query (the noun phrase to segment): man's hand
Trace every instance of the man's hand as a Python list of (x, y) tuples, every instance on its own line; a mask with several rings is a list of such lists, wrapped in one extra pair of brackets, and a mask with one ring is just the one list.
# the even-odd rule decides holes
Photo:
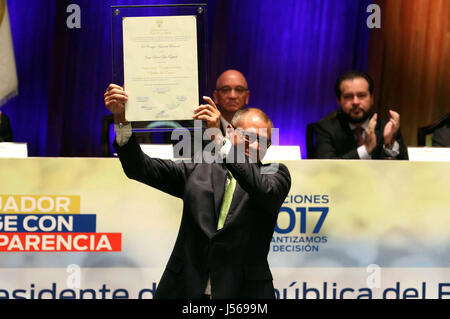
[(115, 84), (110, 84), (107, 89), (104, 95), (104, 99), (106, 107), (114, 114), (115, 123), (126, 123), (125, 116), (125, 104), (128, 100), (128, 96), (122, 87)]
[(375, 149), (376, 145), (376, 140), (375, 129), (377, 122), (377, 114), (375, 113), (370, 120), (365, 130), (365, 139), (364, 144), (368, 153), (371, 154), (374, 149)]
[(209, 131), (209, 135), (214, 142), (218, 144), (223, 140), (223, 136), (220, 130), (220, 118), (221, 114), (213, 100), (209, 97), (204, 96), (203, 98), (208, 104), (201, 105), (194, 110), (194, 114), (193, 118), (198, 120), (202, 120), (206, 121), (207, 129), (216, 129)]
[(211, 98), (209, 97), (204, 96), (203, 99), (209, 104), (203, 104), (198, 107), (194, 110), (195, 113), (193, 117), (195, 119), (201, 120), (205, 120), (207, 125), (207, 128), (215, 128), (220, 129), (220, 112)]
[(389, 121), (385, 126), (383, 134), (384, 141), (384, 145), (388, 148), (391, 148), (395, 141), (394, 137), (400, 126), (400, 116), (397, 112), (390, 110), (389, 111), (390, 115), (390, 119)]

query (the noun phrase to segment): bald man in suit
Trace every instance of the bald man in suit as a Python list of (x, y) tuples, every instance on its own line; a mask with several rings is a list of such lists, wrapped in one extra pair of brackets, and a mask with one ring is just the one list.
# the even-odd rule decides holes
[(238, 70), (229, 69), (223, 72), (217, 79), (216, 84), (216, 88), (213, 93), (213, 98), (216, 105), (221, 114), (221, 125), (220, 127), (224, 136), (226, 128), (231, 121), (236, 112), (244, 108), (249, 103), (250, 91), (249, 92), (247, 81), (244, 75)]
[(208, 129), (214, 130), (215, 160), (209, 164), (205, 162), (176, 162), (149, 157), (142, 152), (124, 116), (124, 104), (128, 98), (126, 92), (119, 86), (111, 84), (105, 94), (105, 105), (113, 113), (116, 127), (116, 138), (114, 144), (125, 173), (129, 177), (183, 200), (183, 209), (180, 228), (175, 245), (155, 294), (155, 298), (275, 298), (272, 275), (267, 260), (270, 244), (280, 208), (290, 189), (291, 181), (289, 170), (281, 163), (274, 168), (260, 162), (270, 144), (273, 123), (263, 111), (255, 108), (247, 108), (237, 111), (227, 126), (226, 135), (220, 134), (221, 114), (212, 99), (205, 97), (207, 103), (196, 108), (194, 118), (205, 121)]

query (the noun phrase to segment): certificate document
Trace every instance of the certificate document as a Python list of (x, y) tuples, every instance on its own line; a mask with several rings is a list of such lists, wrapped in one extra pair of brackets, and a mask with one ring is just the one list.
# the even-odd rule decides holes
[(194, 113), (194, 108), (198, 106), (199, 101), (196, 16), (157, 16), (153, 17), (123, 17), (124, 76), (124, 87), (129, 97), (125, 110), (125, 116), (128, 121), (181, 120), (191, 120)]

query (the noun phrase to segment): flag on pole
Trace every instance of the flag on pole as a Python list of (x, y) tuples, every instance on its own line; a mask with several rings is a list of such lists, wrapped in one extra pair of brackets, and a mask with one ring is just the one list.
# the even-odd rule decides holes
[(15, 61), (9, 18), (8, 10), (6, 0), (0, 0), (0, 107), (7, 102), (7, 100), (17, 95), (18, 91), (18, 82)]

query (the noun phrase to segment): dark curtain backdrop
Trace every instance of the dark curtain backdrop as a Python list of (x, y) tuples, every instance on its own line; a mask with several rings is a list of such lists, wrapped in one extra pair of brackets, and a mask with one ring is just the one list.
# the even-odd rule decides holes
[(49, 79), (52, 62), (52, 50), (55, 28), (54, 24), (55, 6), (53, 1), (16, 1), (8, 1), (10, 21), (14, 47), (19, 84), (19, 95), (2, 107), (2, 111), (10, 117), (15, 142), (28, 142), (28, 151), (30, 156), (46, 156), (46, 149), (48, 124), (47, 117), (49, 110), (49, 98), (50, 94)]
[(333, 91), (334, 83), (339, 73), (355, 68), (365, 70), (367, 61), (369, 30), (366, 26), (366, 8), (372, 1), (302, 0), (286, 0), (240, 1), (234, 0), (222, 2), (221, 13), (215, 17), (215, 24), (211, 58), (211, 79), (216, 78), (224, 69), (235, 68), (242, 71), (247, 77), (251, 94), (249, 105), (259, 107), (266, 111), (280, 131), (280, 145), (301, 145), (302, 157), (306, 156), (305, 130), (307, 124), (318, 120), (337, 108)]
[[(103, 116), (109, 114), (103, 103), (103, 92), (111, 80), (111, 36), (110, 5), (182, 3), (208, 3), (209, 37), (208, 45), (210, 54), (208, 96), (214, 87), (215, 79), (224, 69), (231, 68), (241, 70), (247, 77), (251, 92), (250, 105), (264, 109), (280, 129), (280, 145), (300, 144), (304, 158), (306, 154), (305, 135), (306, 124), (317, 120), (337, 108), (333, 92), (334, 82), (339, 73), (354, 68), (365, 70), (368, 56), (369, 29), (365, 25), (367, 16), (366, 9), (371, 0), (241, 0), (191, 1), (47, 0), (8, 0), (19, 81), (19, 95), (1, 109), (10, 116), (14, 131), (15, 141), (28, 142), (30, 156), (101, 156), (101, 123)], [(71, 2), (81, 6), (81, 29), (68, 29), (66, 25), (66, 8)]]
[(401, 129), (405, 142), (409, 145), (417, 145), (417, 131), (419, 127), (427, 126), (450, 111), (450, 0), (398, 0), (394, 1), (384, 0), (374, 1), (380, 5), (382, 14), (382, 29), (371, 31), (370, 40), (370, 53), (368, 57), (368, 71), (373, 75), (376, 86), (375, 99), (380, 114), (387, 118), (389, 109), (394, 109), (401, 114)]

